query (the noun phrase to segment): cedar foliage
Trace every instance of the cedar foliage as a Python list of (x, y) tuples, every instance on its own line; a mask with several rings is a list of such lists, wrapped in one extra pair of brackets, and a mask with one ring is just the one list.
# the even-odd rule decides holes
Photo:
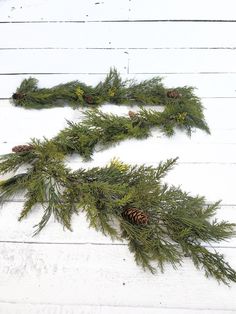
[[(27, 147), (23, 145), (14, 148), (12, 153), (0, 157), (0, 174), (12, 173), (11, 178), (0, 182), (0, 201), (2, 202), (21, 192), (25, 192), (25, 201), (19, 220), (25, 219), (40, 203), (43, 210), (42, 218), (35, 227), (34, 235), (38, 234), (47, 224), (52, 217), (66, 228), (72, 230), (72, 216), (84, 211), (90, 226), (112, 238), (126, 241), (138, 265), (154, 273), (158, 270), (163, 271), (165, 264), (169, 263), (174, 267), (181, 265), (184, 257), (189, 256), (197, 268), (204, 270), (206, 276), (210, 276), (228, 285), (231, 281), (236, 282), (236, 273), (219, 253), (208, 249), (206, 245), (233, 237), (235, 225), (224, 221), (220, 222), (213, 218), (220, 202), (208, 205), (203, 197), (190, 195), (178, 188), (161, 183), (162, 179), (175, 163), (176, 159), (168, 160), (157, 167), (137, 166), (130, 166), (115, 160), (109, 165), (103, 168), (81, 169), (73, 172), (63, 164), (66, 154), (79, 153), (85, 160), (90, 158), (98, 145), (103, 148), (129, 138), (143, 139), (149, 136), (152, 128), (156, 127), (169, 136), (173, 135), (176, 128), (182, 129), (190, 135), (194, 128), (199, 128), (209, 133), (209, 129), (204, 119), (201, 103), (190, 87), (186, 87), (169, 90), (164, 87), (159, 77), (139, 83), (132, 81), (122, 81), (116, 70), (112, 69), (104, 81), (94, 87), (75, 81), (49, 88), (38, 88), (36, 79), (30, 78), (23, 81), (12, 98), (15, 104), (27, 108), (44, 108), (69, 104), (75, 107), (82, 105), (92, 107), (107, 102), (118, 104), (164, 105), (162, 112), (142, 108), (138, 113), (130, 112), (128, 118), (104, 113), (96, 109), (87, 111), (84, 120), (79, 123), (68, 122), (68, 126), (51, 140), (32, 140)], [(21, 170), (21, 166), (28, 166), (25, 171)]]
[(68, 127), (61, 131), (52, 141), (63, 151), (67, 154), (75, 152), (81, 155), (85, 160), (91, 158), (95, 148), (99, 145), (100, 148), (105, 148), (124, 140), (133, 138), (138, 139), (143, 139), (149, 137), (153, 128), (158, 128), (166, 135), (171, 137), (174, 133), (176, 128), (187, 132), (187, 134), (191, 135), (193, 128), (199, 128), (210, 134), (209, 129), (204, 119), (197, 115), (192, 108), (186, 108), (173, 106), (168, 108), (161, 112), (143, 108), (136, 113), (132, 117), (119, 116), (112, 114), (108, 114), (98, 110), (89, 110), (85, 112), (85, 117), (81, 123), (68, 122)]
[(173, 106), (182, 104), (185, 106), (196, 107), (198, 111), (202, 110), (199, 98), (193, 92), (193, 87), (179, 87), (173, 90), (169, 89), (164, 86), (160, 77), (155, 77), (151, 79), (140, 82), (132, 80), (122, 80), (115, 67), (109, 73), (105, 79), (94, 87), (85, 84), (78, 81), (74, 81), (58, 85), (51, 88), (39, 88), (37, 79), (31, 77), (22, 81), (21, 85), (12, 96), (12, 100), (15, 105), (27, 108), (46, 108), (70, 105), (74, 107), (83, 106), (95, 107), (107, 102), (118, 105), (133, 105), (131, 104), (148, 105)]
[[(120, 116), (112, 114), (104, 113), (98, 109), (88, 110), (84, 113), (85, 117), (82, 122), (76, 123), (72, 122), (68, 122), (68, 127), (60, 131), (55, 137), (50, 140), (44, 139), (42, 142), (36, 139), (31, 141), (28, 145), (20, 145), (13, 147), (13, 151), (17, 154), (8, 154), (0, 157), (0, 172), (4, 172), (9, 170), (8, 166), (13, 164), (18, 168), (26, 161), (29, 163), (33, 162), (38, 155), (37, 146), (47, 155), (52, 148), (62, 155), (77, 153), (85, 160), (90, 159), (96, 147), (103, 149), (127, 139), (144, 139), (151, 135), (151, 130), (156, 127), (160, 129), (165, 135), (170, 136), (174, 134), (176, 128), (185, 131), (190, 135), (194, 128), (199, 128), (209, 133), (209, 129), (205, 121), (198, 118), (193, 118), (193, 113), (191, 108), (187, 108), (181, 109), (175, 106), (161, 112), (143, 108), (129, 116)], [(29, 149), (29, 154), (26, 153)]]
[[(220, 202), (208, 205), (203, 197), (197, 196), (193, 197), (179, 188), (161, 183), (162, 179), (175, 163), (176, 159), (168, 160), (156, 167), (140, 166), (130, 166), (115, 160), (105, 167), (101, 168), (97, 167), (88, 170), (82, 169), (73, 172), (63, 164), (63, 156), (59, 153), (55, 144), (49, 141), (47, 147), (39, 142), (34, 142), (34, 160), (28, 170), (0, 183), (0, 193), (1, 202), (21, 191), (25, 191), (25, 202), (19, 220), (28, 216), (36, 204), (41, 204), (43, 208), (42, 220), (36, 226), (35, 235), (41, 231), (52, 217), (66, 228), (72, 230), (72, 216), (81, 212), (85, 213), (90, 226), (112, 238), (127, 241), (130, 250), (134, 255), (137, 264), (154, 273), (158, 270), (163, 271), (166, 264), (171, 264), (174, 268), (180, 266), (186, 254), (198, 269), (203, 269), (206, 276), (210, 276), (228, 285), (231, 281), (236, 282), (236, 273), (219, 253), (208, 249), (205, 245), (228, 239), (234, 235), (234, 224), (223, 221), (219, 222), (213, 218)], [(1, 174), (18, 169), (17, 157), (22, 157), (22, 163), (30, 159), (31, 151), (21, 154), (12, 154), (10, 159), (3, 159), (0, 168)], [(147, 223), (139, 224), (134, 220), (127, 219), (124, 213), (129, 208), (139, 209), (139, 213), (148, 217)]]
[(176, 128), (185, 131), (190, 135), (194, 128), (198, 128), (203, 130), (208, 133), (210, 132), (206, 122), (195, 114), (192, 110), (192, 108), (180, 108), (173, 106), (161, 112), (143, 108), (132, 117), (119, 116), (112, 114), (108, 114), (98, 110), (89, 110), (85, 112), (85, 117), (81, 123), (68, 122), (68, 126), (63, 130), (54, 138), (52, 140), (58, 147), (62, 151), (66, 154), (75, 152), (81, 155), (85, 160), (90, 158), (98, 145), (101, 149), (117, 143), (124, 140), (133, 138), (138, 139), (143, 139), (149, 137), (153, 128), (158, 128), (166, 135), (171, 137), (174, 133)]

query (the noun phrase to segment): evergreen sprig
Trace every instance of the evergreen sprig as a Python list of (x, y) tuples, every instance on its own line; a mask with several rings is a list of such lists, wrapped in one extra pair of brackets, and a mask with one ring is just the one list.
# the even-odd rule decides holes
[(93, 107), (108, 102), (113, 104), (126, 105), (131, 105), (135, 104), (144, 105), (153, 105), (168, 106), (179, 105), (195, 107), (197, 111), (202, 111), (200, 100), (193, 92), (193, 87), (179, 87), (175, 89), (169, 89), (164, 86), (161, 78), (157, 77), (143, 81), (139, 83), (133, 80), (122, 80), (116, 69), (111, 69), (104, 81), (99, 83), (94, 87), (85, 84), (78, 81), (74, 81), (58, 85), (51, 88), (39, 88), (37, 79), (31, 77), (22, 81), (21, 85), (12, 96), (13, 103), (17, 106), (28, 108), (46, 108), (70, 105), (74, 107), (83, 106)]
[[(203, 197), (198, 196), (194, 197), (178, 188), (161, 183), (161, 180), (175, 163), (176, 159), (168, 160), (156, 167), (139, 166), (129, 166), (114, 159), (108, 166), (101, 168), (97, 167), (88, 170), (82, 169), (73, 172), (63, 164), (63, 156), (58, 154), (57, 147), (49, 141), (51, 148), (45, 157), (45, 146), (39, 143), (34, 143), (37, 157), (27, 172), (23, 172), (7, 180), (1, 182), (0, 189), (1, 199), (11, 197), (21, 191), (25, 192), (25, 201), (20, 220), (28, 216), (36, 204), (42, 204), (44, 212), (41, 221), (37, 224), (35, 234), (39, 233), (46, 225), (52, 216), (67, 229), (71, 230), (72, 215), (84, 212), (91, 227), (114, 239), (125, 240), (139, 265), (153, 273), (157, 270), (163, 271), (166, 264), (170, 264), (175, 268), (180, 265), (186, 255), (191, 259), (196, 267), (205, 271), (205, 275), (214, 277), (220, 282), (227, 284), (231, 281), (236, 282), (236, 273), (218, 252), (207, 249), (206, 245), (233, 237), (235, 225), (227, 222), (219, 222), (213, 218), (220, 203), (208, 205)], [(149, 218), (147, 224), (136, 224), (123, 215), (127, 208), (136, 208)], [(14, 161), (11, 168), (8, 164), (8, 170), (14, 170)]]
[(104, 113), (98, 110), (92, 110), (86, 111), (84, 120), (80, 123), (68, 122), (68, 126), (63, 130), (52, 140), (58, 147), (62, 151), (66, 154), (75, 152), (79, 154), (85, 159), (89, 159), (98, 145), (103, 148), (127, 139), (141, 139), (146, 138), (151, 135), (151, 130), (155, 127), (160, 129), (164, 134), (169, 136), (173, 135), (176, 129), (185, 130), (189, 135), (195, 127), (199, 128), (209, 133), (209, 129), (205, 121), (200, 116), (196, 118), (188, 107), (181, 109), (174, 106), (160, 112), (148, 109), (141, 109), (138, 113), (130, 112), (128, 117)]
[(45, 139), (41, 140), (33, 139), (29, 144), (27, 151), (7, 154), (0, 157), (0, 173), (4, 174), (10, 171), (16, 171), (21, 165), (26, 163), (31, 164), (35, 162), (40, 154), (46, 159), (51, 150), (56, 151), (58, 155), (63, 156), (73, 153), (77, 153), (86, 160), (90, 159), (96, 147), (103, 149), (127, 139), (141, 139), (146, 138), (151, 135), (151, 130), (155, 127), (160, 129), (165, 135), (169, 136), (173, 135), (176, 129), (185, 130), (189, 135), (196, 126), (209, 134), (209, 129), (205, 121), (199, 117), (194, 119), (193, 114), (189, 108), (180, 109), (174, 106), (160, 112), (143, 108), (137, 112), (129, 112), (129, 116), (121, 116), (105, 113), (96, 109), (88, 110), (84, 113), (85, 117), (82, 122), (76, 123), (72, 122), (68, 122), (68, 127), (58, 133), (59, 134), (50, 140)]
[(175, 106), (172, 106), (161, 112), (143, 108), (138, 112), (130, 112), (128, 117), (104, 113), (98, 110), (90, 110), (85, 112), (85, 117), (83, 121), (79, 123), (69, 122), (68, 127), (61, 131), (52, 141), (66, 154), (75, 152), (79, 154), (85, 159), (91, 158), (95, 148), (99, 145), (100, 148), (105, 148), (111, 145), (127, 139), (141, 139), (149, 137), (153, 128), (159, 128), (165, 135), (169, 136), (173, 135), (176, 129), (185, 130), (189, 136), (194, 128), (199, 128), (210, 134), (208, 126), (200, 114), (194, 114), (190, 108), (179, 108)]

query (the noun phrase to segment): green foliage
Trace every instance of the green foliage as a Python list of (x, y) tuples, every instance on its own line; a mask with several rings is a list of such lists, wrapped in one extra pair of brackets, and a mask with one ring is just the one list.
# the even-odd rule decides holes
[[(96, 109), (86, 111), (84, 120), (79, 123), (68, 122), (68, 126), (51, 140), (31, 140), (29, 151), (13, 153), (0, 157), (0, 174), (13, 173), (10, 178), (0, 183), (0, 201), (2, 202), (20, 193), (24, 193), (25, 201), (19, 220), (26, 218), (40, 204), (43, 211), (42, 218), (35, 227), (35, 236), (47, 225), (51, 216), (65, 228), (72, 230), (72, 216), (84, 211), (90, 226), (113, 239), (125, 240), (139, 265), (153, 273), (159, 270), (163, 272), (166, 264), (170, 264), (175, 268), (181, 264), (185, 256), (189, 256), (197, 268), (205, 270), (205, 276), (211, 276), (224, 283), (236, 282), (236, 273), (218, 252), (207, 249), (206, 244), (226, 240), (234, 235), (235, 225), (224, 221), (220, 222), (213, 218), (219, 203), (207, 205), (204, 197), (192, 196), (178, 188), (164, 184), (160, 181), (175, 164), (176, 159), (168, 160), (157, 167), (132, 166), (113, 160), (110, 165), (102, 168), (82, 169), (73, 172), (63, 164), (66, 154), (78, 153), (85, 159), (90, 159), (96, 147), (103, 148), (131, 138), (141, 139), (149, 136), (153, 127), (158, 127), (166, 136), (171, 136), (178, 128), (190, 134), (195, 127), (210, 133), (204, 118), (201, 103), (193, 93), (193, 89), (189, 87), (178, 88), (170, 93), (163, 85), (159, 77), (139, 83), (132, 81), (123, 81), (115, 69), (112, 69), (104, 81), (93, 88), (77, 81), (59, 85), (49, 89), (39, 89), (35, 79), (24, 80), (13, 96), (14, 104), (28, 108), (41, 108), (64, 105), (66, 102), (74, 106), (85, 105), (97, 105), (107, 102), (118, 104), (161, 105), (165, 108), (162, 112), (141, 108), (139, 112), (130, 112), (128, 117), (104, 113)], [(128, 221), (122, 213), (129, 208), (139, 208), (148, 218), (148, 223), (144, 225)], [(21, 170), (21, 166), (28, 166), (25, 171)]]
[[(84, 211), (91, 227), (114, 239), (126, 240), (131, 251), (137, 263), (145, 269), (149, 270), (153, 273), (159, 270), (163, 272), (166, 264), (170, 264), (175, 268), (181, 264), (185, 256), (189, 256), (197, 268), (204, 269), (206, 276), (211, 276), (228, 285), (231, 281), (236, 282), (236, 273), (218, 252), (207, 249), (206, 244), (226, 240), (233, 236), (235, 225), (227, 222), (219, 222), (213, 218), (220, 203), (207, 205), (204, 197), (192, 196), (178, 188), (164, 184), (160, 181), (175, 164), (176, 159), (168, 160), (156, 167), (139, 166), (130, 166), (115, 160), (105, 167), (101, 168), (97, 167), (88, 170), (82, 169), (73, 172), (64, 166), (62, 161), (63, 157), (57, 150), (57, 146), (50, 142), (44, 144), (35, 141), (35, 158), (26, 172), (14, 176), (10, 179), (2, 182), (0, 186), (1, 198), (9, 197), (24, 189), (26, 198), (20, 219), (24, 218), (33, 210), (35, 205), (39, 203), (43, 208), (43, 217), (36, 227), (35, 235), (41, 231), (52, 217), (66, 228), (70, 230), (73, 215)], [(122, 214), (126, 208), (139, 208), (149, 217), (147, 225), (134, 224), (127, 220)], [(44, 147), (48, 145), (49, 151)]]
[(133, 80), (122, 80), (116, 69), (111, 69), (104, 81), (99, 83), (94, 87), (85, 84), (78, 81), (74, 81), (58, 85), (51, 88), (39, 88), (37, 84), (37, 80), (31, 77), (22, 81), (20, 86), (12, 96), (13, 103), (17, 106), (21, 106), (27, 108), (46, 108), (70, 105), (74, 107), (82, 106), (95, 107), (107, 102), (122, 105), (131, 105), (136, 104), (143, 105), (149, 105), (169, 107), (182, 106), (188, 109), (192, 112), (194, 117), (198, 117), (203, 120), (202, 109), (199, 98), (193, 92), (193, 88), (187, 87), (177, 88), (173, 90), (177, 93), (177, 97), (172, 97), (167, 93), (171, 91), (163, 85), (161, 78), (157, 77), (147, 80), (141, 82), (137, 82)]
[(75, 92), (79, 85), (83, 85), (76, 81), (73, 81), (65, 84), (61, 84), (57, 86), (50, 88), (38, 88), (37, 83), (39, 82), (35, 79), (31, 77), (28, 79), (23, 80), (20, 86), (13, 95), (13, 101), (17, 106), (21, 106), (27, 108), (49, 108), (53, 106), (64, 106), (64, 100), (71, 104), (77, 103), (78, 97)]
[(23, 164), (34, 162), (33, 161), (35, 157), (34, 152), (24, 152), (16, 154), (12, 153), (0, 156), (0, 173), (3, 174), (7, 173), (11, 171), (13, 172), (17, 171)]
[[(52, 140), (60, 149), (66, 153), (70, 153), (75, 152), (81, 155), (85, 159), (90, 159), (96, 146), (103, 148), (117, 143), (126, 139), (142, 139), (150, 136), (152, 128), (157, 127), (161, 129), (165, 135), (173, 135), (175, 128), (185, 129), (189, 135), (194, 127), (198, 127), (209, 133), (209, 130), (205, 122), (201, 120), (201, 126), (199, 122), (200, 119), (196, 118), (196, 125), (194, 119), (192, 119), (191, 110), (189, 110), (190, 114), (186, 111), (177, 110), (172, 107), (168, 107), (162, 112), (152, 110), (142, 109), (132, 117), (119, 116), (112, 114), (106, 114), (98, 110), (90, 110), (85, 112), (85, 119), (79, 123), (68, 122), (68, 127), (63, 130)], [(185, 118), (184, 122), (177, 119), (182, 114)]]

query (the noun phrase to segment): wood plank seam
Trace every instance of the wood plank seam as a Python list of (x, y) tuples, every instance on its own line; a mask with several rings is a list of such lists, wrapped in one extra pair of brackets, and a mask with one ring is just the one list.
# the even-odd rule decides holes
[[(0, 240), (0, 243), (7, 244), (19, 244), (46, 245), (70, 245), (77, 245), (100, 246), (123, 246), (127, 247), (128, 245), (129, 244), (123, 243), (107, 243), (99, 242), (101, 243), (95, 242), (59, 242), (39, 241), (25, 241), (7, 240)], [(207, 248), (220, 249), (236, 249), (236, 246), (231, 246), (209, 245), (205, 244), (207, 245), (202, 245)]]

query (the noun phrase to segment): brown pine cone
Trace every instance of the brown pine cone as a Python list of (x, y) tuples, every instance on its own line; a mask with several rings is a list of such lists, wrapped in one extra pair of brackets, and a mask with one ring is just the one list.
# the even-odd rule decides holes
[(21, 93), (14, 93), (12, 96), (13, 99), (16, 100), (20, 100), (24, 98), (25, 94)]
[(136, 117), (137, 115), (138, 114), (130, 110), (128, 113), (128, 114), (131, 119)]
[(16, 146), (12, 148), (12, 152), (18, 153), (27, 152), (31, 151), (33, 149), (33, 145), (19, 145), (17, 146)]
[(136, 208), (128, 208), (123, 211), (122, 216), (125, 220), (126, 219), (131, 222), (138, 225), (145, 225), (147, 224), (149, 220), (149, 216), (141, 210)]
[(94, 98), (90, 95), (85, 95), (84, 97), (85, 101), (89, 104), (94, 104)]
[(183, 96), (180, 94), (178, 90), (171, 90), (167, 92), (167, 97), (172, 98), (176, 98), (174, 99), (180, 98)]

